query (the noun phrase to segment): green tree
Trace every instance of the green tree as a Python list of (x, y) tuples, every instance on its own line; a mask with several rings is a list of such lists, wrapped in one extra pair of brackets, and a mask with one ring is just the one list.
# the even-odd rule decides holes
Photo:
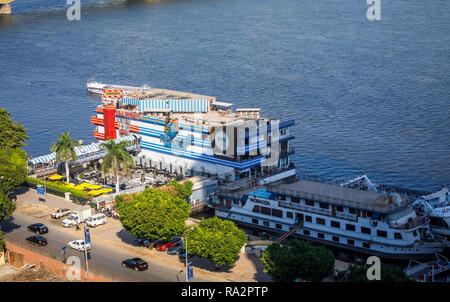
[(29, 137), (26, 132), (26, 128), (21, 124), (17, 122), (12, 120), (9, 112), (2, 108), (0, 108), (0, 145), (2, 149), (14, 149), (26, 146), (26, 142)]
[(66, 181), (69, 182), (70, 178), (69, 167), (69, 163), (71, 160), (75, 162), (77, 160), (77, 156), (75, 152), (75, 147), (79, 145), (77, 141), (70, 139), (70, 132), (65, 132), (60, 136), (58, 141), (52, 144), (50, 150), (56, 153), (56, 161), (59, 162), (65, 161)]
[(6, 149), (0, 149), (0, 192), (6, 193), (10, 189), (19, 188), (25, 180), (27, 176), (27, 172), (26, 163), (27, 160), (25, 151), (19, 148), (15, 149)]
[(212, 262), (219, 266), (225, 265), (234, 266), (237, 257), (241, 249), (244, 245), (247, 239), (247, 235), (232, 222), (227, 220), (222, 220), (214, 216), (213, 218), (203, 219), (200, 223), (188, 236), (188, 252), (210, 260)]
[[(8, 221), (16, 207), (15, 203), (14, 203), (9, 199), (7, 195), (2, 192), (0, 192), (0, 222), (3, 221)], [(2, 234), (2, 232), (0, 232), (0, 253), (3, 249), (4, 245), (4, 240)]]
[(369, 280), (367, 277), (367, 271), (370, 267), (355, 265), (351, 264), (348, 269), (346, 275), (345, 281), (348, 282), (415, 282), (415, 280), (409, 277), (404, 271), (399, 268), (395, 267), (381, 267), (380, 280)]
[(262, 261), (265, 266), (265, 271), (271, 276), (274, 281), (287, 282), (291, 282), (297, 279), (316, 282), (322, 281), (325, 277), (329, 276), (334, 268), (334, 264), (335, 258), (331, 251), (321, 246), (316, 247), (307, 242), (296, 239), (290, 241), (291, 246), (282, 246), (278, 243), (273, 243), (265, 250)]
[(152, 188), (148, 188), (141, 193), (136, 195), (129, 201), (125, 201), (127, 198), (122, 197), (116, 198), (117, 209), (123, 226), (126, 230), (136, 238), (143, 238), (151, 240), (159, 239), (166, 240), (170, 239), (174, 235), (183, 232), (185, 228), (185, 222), (190, 213), (190, 207), (186, 199), (174, 194), (168, 190), (156, 189)]
[(119, 185), (120, 183), (119, 178), (119, 174), (120, 170), (128, 172), (130, 168), (134, 167), (134, 163), (132, 157), (126, 149), (127, 145), (128, 147), (130, 142), (124, 141), (117, 144), (114, 140), (110, 139), (108, 141), (101, 144), (100, 147), (108, 151), (107, 155), (103, 159), (101, 167), (102, 171), (106, 173), (113, 173), (115, 177), (116, 181), (116, 193), (119, 193)]

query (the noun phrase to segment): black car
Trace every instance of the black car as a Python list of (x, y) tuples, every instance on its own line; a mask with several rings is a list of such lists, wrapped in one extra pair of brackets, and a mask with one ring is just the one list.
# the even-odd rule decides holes
[[(184, 248), (180, 250), (179, 253), (179, 257), (182, 258), (186, 258), (186, 251)], [(188, 258), (190, 258), (194, 256), (193, 254), (189, 253), (188, 254)]]
[(34, 235), (27, 238), (25, 239), (28, 241), (34, 244), (38, 244), (39, 245), (44, 246), (48, 244), (47, 239), (40, 235)]
[(48, 228), (46, 226), (41, 223), (36, 223), (31, 225), (30, 224), (27, 228), (29, 232), (30, 231), (36, 233), (43, 234), (48, 233)]
[(180, 241), (178, 242), (167, 249), (167, 253), (170, 255), (176, 255), (182, 248), (183, 250), (183, 241)]
[(150, 245), (150, 241), (147, 239), (146, 239), (139, 238), (135, 240), (135, 242), (137, 245), (141, 245), (148, 248)]
[(135, 270), (136, 271), (142, 271), (148, 269), (148, 264), (143, 260), (139, 258), (135, 258), (131, 259), (127, 259), (121, 262), (123, 267), (127, 267)]
[(12, 201), (14, 202), (17, 201), (17, 197), (14, 191), (10, 191), (8, 194), (8, 198)]

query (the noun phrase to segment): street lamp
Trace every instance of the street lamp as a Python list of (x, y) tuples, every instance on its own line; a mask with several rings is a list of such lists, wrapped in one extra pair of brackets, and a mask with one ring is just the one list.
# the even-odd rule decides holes
[(189, 281), (188, 276), (188, 242), (187, 238), (188, 234), (194, 230), (194, 229), (193, 225), (188, 232), (187, 232), (185, 237), (186, 243), (186, 251), (185, 249), (186, 256), (185, 254), (186, 258), (186, 282), (188, 282)]

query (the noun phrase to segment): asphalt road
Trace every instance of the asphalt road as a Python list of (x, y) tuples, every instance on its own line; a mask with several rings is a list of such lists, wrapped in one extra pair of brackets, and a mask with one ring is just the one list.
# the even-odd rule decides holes
[[(136, 254), (124, 248), (109, 245), (105, 243), (92, 241), (89, 253), (90, 257), (88, 263), (90, 267), (89, 271), (95, 273), (100, 270), (104, 274), (98, 273), (106, 277), (112, 276), (114, 281), (121, 281), (136, 282), (140, 281), (155, 282), (185, 282), (185, 271), (181, 272), (181, 268), (159, 260)], [(53, 226), (42, 220), (19, 213), (14, 213), (12, 219), (0, 223), (1, 228), (7, 241), (18, 244), (22, 247), (32, 250), (41, 249), (49, 255), (53, 253), (61, 253), (61, 248), (66, 245), (70, 241), (80, 239), (81, 235), (76, 235)], [(31, 244), (26, 241), (25, 238), (34, 234), (26, 230), (27, 226), (39, 222), (43, 222), (49, 229), (49, 233), (43, 235), (48, 241), (48, 245), (35, 247), (31, 248)], [(131, 269), (122, 267), (121, 262), (125, 259), (137, 257), (144, 259), (149, 264), (149, 269), (141, 272), (137, 272)], [(79, 257), (82, 268), (84, 268), (85, 262), (85, 253), (70, 248), (66, 248), (66, 259), (72, 255)], [(194, 272), (194, 278), (190, 281), (207, 282), (211, 281), (200, 276), (196, 276)]]

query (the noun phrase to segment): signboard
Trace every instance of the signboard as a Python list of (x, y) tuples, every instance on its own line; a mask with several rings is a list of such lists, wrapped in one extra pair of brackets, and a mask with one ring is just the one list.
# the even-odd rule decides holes
[(188, 276), (188, 280), (194, 279), (193, 278), (193, 267), (192, 262), (189, 262), (187, 268)]
[(86, 244), (90, 244), (90, 236), (89, 229), (85, 228), (84, 231), (85, 238), (85, 242)]
[(38, 186), (37, 189), (37, 193), (40, 195), (45, 195), (45, 191), (43, 186)]

